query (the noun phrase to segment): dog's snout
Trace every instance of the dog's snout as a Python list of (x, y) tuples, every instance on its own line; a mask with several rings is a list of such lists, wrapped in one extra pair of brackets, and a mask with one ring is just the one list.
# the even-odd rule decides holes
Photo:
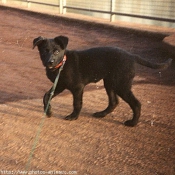
[(54, 62), (53, 58), (52, 60), (49, 60), (49, 63), (53, 64)]
[(50, 69), (51, 68), (54, 66), (55, 60), (54, 59), (50, 59), (47, 63), (47, 65)]
[(53, 65), (55, 61), (52, 57), (51, 59), (48, 60), (48, 64), (51, 65)]

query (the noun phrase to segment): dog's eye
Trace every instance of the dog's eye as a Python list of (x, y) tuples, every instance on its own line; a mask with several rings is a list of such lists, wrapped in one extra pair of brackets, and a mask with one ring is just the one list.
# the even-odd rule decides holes
[(53, 53), (56, 55), (60, 54), (59, 53), (59, 51), (57, 50)]

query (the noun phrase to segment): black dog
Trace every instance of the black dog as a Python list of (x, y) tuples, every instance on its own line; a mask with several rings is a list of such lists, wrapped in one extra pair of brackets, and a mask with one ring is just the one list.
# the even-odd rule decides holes
[[(54, 97), (66, 89), (70, 90), (73, 95), (73, 112), (64, 119), (69, 120), (74, 120), (78, 118), (80, 111), (82, 107), (82, 99), (84, 87), (88, 84), (92, 82), (97, 82), (103, 78), (105, 88), (109, 99), (109, 103), (107, 108), (100, 112), (95, 113), (94, 116), (100, 118), (105, 116), (114, 110), (118, 103), (118, 96), (120, 96), (124, 101), (128, 103), (131, 108), (133, 112), (133, 118), (125, 122), (125, 126), (135, 126), (138, 122), (140, 116), (141, 110), (141, 106), (140, 102), (136, 99), (131, 90), (132, 82), (135, 75), (135, 70), (134, 68), (135, 62), (148, 67), (155, 69), (163, 68), (167, 68), (171, 63), (171, 58), (165, 63), (157, 64), (151, 63), (143, 59), (137, 55), (131, 54), (119, 48), (105, 47), (99, 47), (81, 51), (70, 51), (66, 50), (68, 42), (68, 38), (64, 36), (58, 36), (53, 39), (49, 39), (41, 37), (34, 39), (33, 44), (33, 48), (37, 45), (43, 65), (46, 67), (46, 73), (48, 77), (53, 83), (57, 75), (60, 67), (62, 63), (63, 59), (67, 58), (63, 71), (61, 73), (55, 92), (53, 96)], [(43, 100), (45, 110), (50, 95), (51, 89), (45, 95)], [(51, 116), (51, 107), (50, 105), (46, 115), (49, 117)]]

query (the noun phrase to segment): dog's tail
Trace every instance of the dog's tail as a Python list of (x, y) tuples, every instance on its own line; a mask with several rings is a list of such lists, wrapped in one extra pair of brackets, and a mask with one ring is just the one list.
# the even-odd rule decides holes
[(162, 63), (153, 63), (144, 59), (137, 55), (134, 55), (134, 58), (137, 63), (150, 68), (155, 69), (166, 69), (171, 65), (172, 61), (172, 59), (170, 58), (166, 61)]

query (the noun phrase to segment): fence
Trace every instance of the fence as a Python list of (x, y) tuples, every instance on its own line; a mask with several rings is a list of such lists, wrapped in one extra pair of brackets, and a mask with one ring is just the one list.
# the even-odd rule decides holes
[(1, 0), (3, 4), (14, 4), (23, 6), (27, 6), (28, 9), (36, 8), (40, 9), (43, 8), (46, 10), (50, 10), (54, 12), (62, 14), (69, 13), (73, 13), (86, 15), (100, 18), (109, 19), (111, 22), (119, 20), (124, 21), (140, 23), (145, 24), (151, 24), (155, 25), (171, 27), (175, 27), (175, 0), (165, 0), (167, 1), (161, 0), (123, 0), (95, 0), (97, 1), (91, 0)]

